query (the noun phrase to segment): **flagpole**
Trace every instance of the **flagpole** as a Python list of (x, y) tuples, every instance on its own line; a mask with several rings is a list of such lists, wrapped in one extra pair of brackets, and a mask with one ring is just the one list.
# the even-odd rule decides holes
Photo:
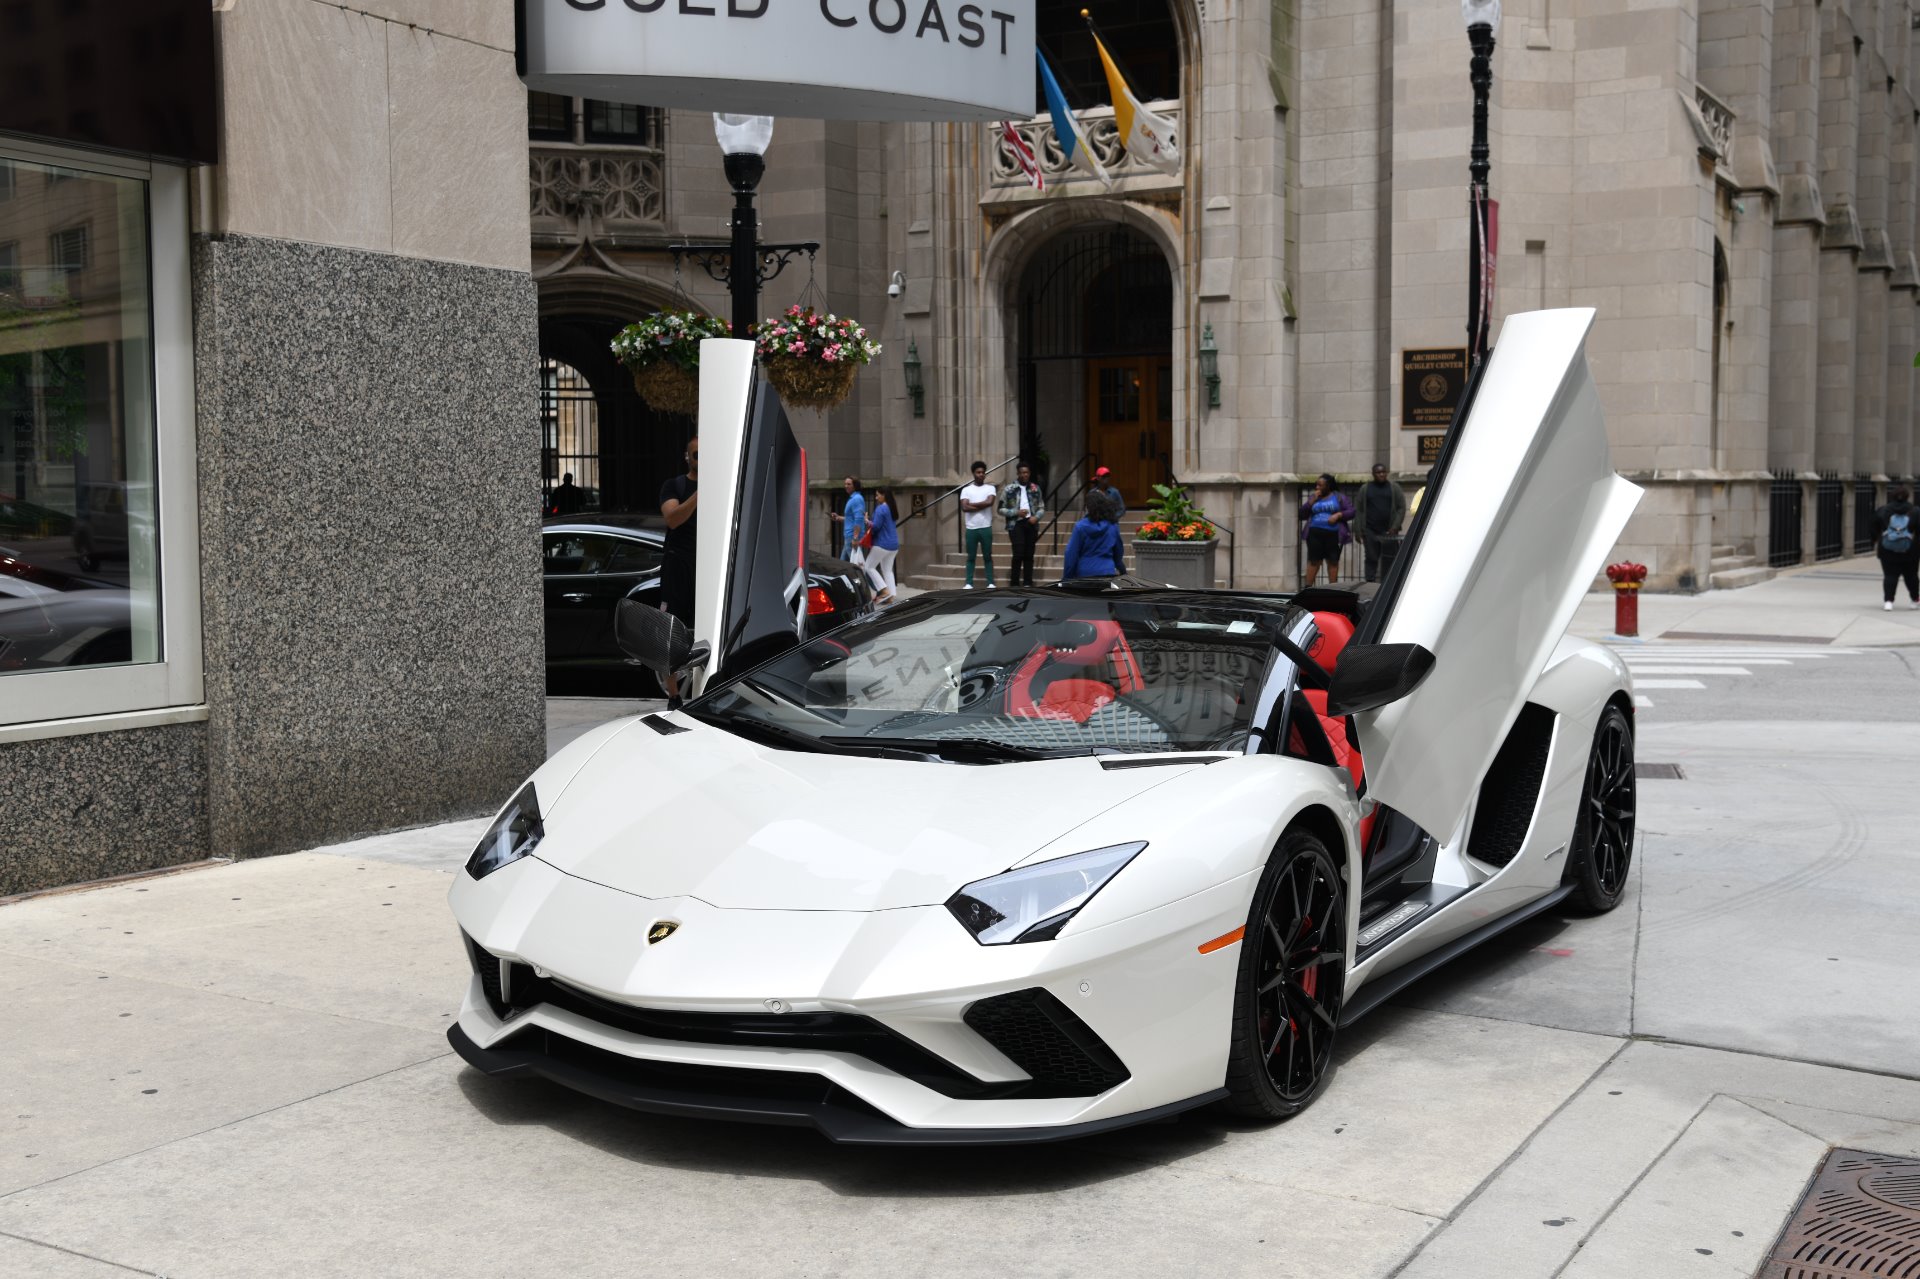
[(1112, 52), (1111, 46), (1107, 44), (1100, 30), (1090, 14), (1090, 10), (1082, 8), (1080, 14), (1090, 31), (1100, 43), (1129, 86), (1136, 85), (1140, 83)]

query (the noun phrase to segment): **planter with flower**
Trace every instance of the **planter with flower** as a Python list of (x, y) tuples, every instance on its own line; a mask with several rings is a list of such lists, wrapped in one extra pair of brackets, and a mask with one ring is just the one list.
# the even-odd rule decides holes
[(1155, 499), (1148, 506), (1147, 517), (1132, 542), (1139, 577), (1190, 589), (1210, 589), (1216, 584), (1215, 564), (1218, 541), (1216, 528), (1180, 485), (1154, 485)]
[(640, 398), (658, 412), (694, 414), (698, 406), (699, 343), (704, 339), (730, 336), (730, 326), (725, 320), (691, 311), (660, 311), (627, 326), (614, 337), (610, 347), (617, 361), (628, 369)]
[(866, 364), (883, 349), (856, 320), (829, 314), (821, 315), (812, 308), (793, 305), (780, 317), (764, 320), (755, 326), (756, 355), (763, 370), (787, 407), (824, 410), (836, 407), (849, 396), (858, 367)]

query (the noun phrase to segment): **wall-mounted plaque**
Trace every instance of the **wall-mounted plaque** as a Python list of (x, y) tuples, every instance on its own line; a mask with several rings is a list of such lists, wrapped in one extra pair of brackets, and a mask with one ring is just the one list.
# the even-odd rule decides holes
[(1463, 348), (1405, 349), (1402, 358), (1402, 429), (1432, 430), (1449, 428), (1464, 391), (1467, 374), (1467, 351)]
[(1417, 466), (1428, 467), (1438, 463), (1442, 445), (1445, 438), (1444, 434), (1421, 435), (1417, 439)]

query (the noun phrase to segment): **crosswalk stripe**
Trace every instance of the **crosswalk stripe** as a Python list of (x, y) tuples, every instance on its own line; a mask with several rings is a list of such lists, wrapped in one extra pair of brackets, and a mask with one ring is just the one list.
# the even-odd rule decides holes
[(1627, 659), (1628, 667), (1638, 669), (1650, 663), (1657, 664), (1683, 662), (1715, 668), (1747, 666), (1788, 666), (1794, 663), (1789, 659), (1722, 656), (1701, 656), (1690, 654), (1669, 653), (1662, 655), (1652, 654), (1636, 655)]
[(1653, 699), (1640, 695), (1636, 693), (1633, 700), (1636, 707), (1640, 709), (1646, 709), (1651, 708), (1655, 705)]
[(1738, 666), (1666, 665), (1639, 665), (1630, 668), (1636, 676), (1643, 674), (1664, 675), (1701, 675), (1712, 674), (1735, 675), (1751, 675), (1751, 670)]
[(1705, 689), (1704, 682), (1692, 679), (1653, 679), (1645, 680), (1635, 679), (1634, 684), (1635, 689)]

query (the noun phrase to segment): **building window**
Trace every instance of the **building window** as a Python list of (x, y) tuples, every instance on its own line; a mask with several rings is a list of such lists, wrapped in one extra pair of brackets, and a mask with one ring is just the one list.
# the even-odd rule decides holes
[(80, 274), (89, 264), (90, 235), (88, 227), (83, 224), (58, 231), (49, 237), (49, 266), (55, 272), (70, 277)]
[(573, 141), (573, 99), (562, 95), (535, 91), (528, 94), (528, 135), (531, 140), (550, 141)]
[[(0, 171), (15, 195), (7, 207), (7, 229), (19, 235), (0, 248), (0, 586), (0, 740), (38, 734), (40, 723), (192, 705), (201, 701), (196, 507), (194, 481), (185, 169), (100, 158), (0, 138)], [(86, 270), (90, 288), (81, 296), (70, 286)], [(28, 256), (44, 244), (45, 260)]]
[(626, 145), (660, 146), (661, 131), (660, 124), (661, 112), (656, 108), (588, 99), (585, 103), (585, 133), (588, 141)]

